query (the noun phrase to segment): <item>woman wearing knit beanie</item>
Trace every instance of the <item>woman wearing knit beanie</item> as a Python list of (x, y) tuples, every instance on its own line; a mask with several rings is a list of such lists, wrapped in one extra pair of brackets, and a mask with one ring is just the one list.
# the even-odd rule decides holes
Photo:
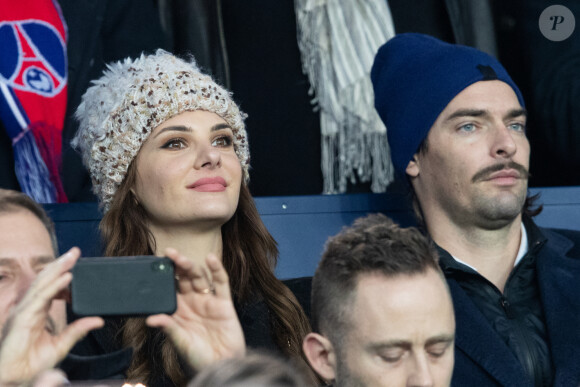
[[(155, 54), (113, 64), (87, 91), (76, 113), (81, 126), (72, 144), (80, 150), (93, 181), (93, 189), (99, 199), (104, 215), (100, 226), (107, 256), (166, 255), (166, 248), (174, 248), (207, 273), (206, 258), (214, 255), (227, 271), (234, 301), (248, 345), (274, 349), (297, 361), (300, 367), (306, 366), (301, 349), (302, 338), (310, 329), (308, 320), (292, 292), (275, 277), (273, 270), (277, 257), (276, 243), (262, 222), (248, 189), (249, 150), (243, 115), (228, 92), (199, 70), (194, 61), (187, 62), (160, 50)], [(182, 346), (165, 339), (164, 333), (150, 327), (166, 325), (155, 319), (128, 318), (120, 324), (120, 345), (133, 348), (133, 360), (127, 375), (128, 379), (145, 382), (149, 385), (183, 385), (191, 376), (180, 360), (201, 354), (185, 354)], [(199, 294), (212, 293), (211, 274), (200, 279)], [(182, 317), (173, 315), (175, 322)]]

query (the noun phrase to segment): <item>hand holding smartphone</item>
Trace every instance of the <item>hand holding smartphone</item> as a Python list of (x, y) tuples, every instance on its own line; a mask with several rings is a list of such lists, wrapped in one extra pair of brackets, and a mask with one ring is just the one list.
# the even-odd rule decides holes
[(174, 263), (168, 258), (161, 258), (153, 256), (135, 256), (131, 257), (96, 257), (80, 258), (72, 270), (73, 277), (71, 287), (72, 312), (80, 316), (145, 316), (162, 313), (173, 314), (177, 308)]

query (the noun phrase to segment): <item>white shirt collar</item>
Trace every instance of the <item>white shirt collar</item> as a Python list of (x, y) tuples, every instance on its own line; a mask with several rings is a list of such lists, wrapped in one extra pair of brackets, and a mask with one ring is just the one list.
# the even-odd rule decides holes
[(514, 264), (514, 268), (519, 263), (528, 251), (529, 246), (528, 241), (527, 232), (522, 221), (521, 226), (521, 237), (520, 246)]
[[(529, 247), (527, 233), (522, 221), (521, 226), (521, 238), (518, 252), (514, 264), (514, 268), (520, 262), (527, 252)], [(468, 267), (477, 272), (476, 268), (466, 263), (454, 256), (452, 256), (456, 261)]]

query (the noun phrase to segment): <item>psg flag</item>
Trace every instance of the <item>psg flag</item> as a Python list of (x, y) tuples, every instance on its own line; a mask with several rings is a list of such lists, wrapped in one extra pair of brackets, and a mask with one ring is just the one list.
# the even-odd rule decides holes
[(67, 61), (66, 52), (67, 30), (59, 5), (55, 0), (0, 0), (0, 45), (2, 53), (0, 57), (0, 119), (12, 142), (15, 160), (16, 175), (22, 190), (38, 202), (44, 203), (67, 202), (59, 174), (62, 144), (62, 131), (66, 111), (67, 93)]

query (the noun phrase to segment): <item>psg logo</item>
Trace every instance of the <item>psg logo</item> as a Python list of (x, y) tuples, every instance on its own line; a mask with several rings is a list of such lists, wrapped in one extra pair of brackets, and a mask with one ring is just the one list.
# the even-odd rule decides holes
[(23, 21), (0, 22), (0, 47), (2, 47), (2, 54), (0, 60), (0, 81), (17, 90), (28, 91), (46, 97), (52, 97), (59, 94), (66, 85), (67, 72), (66, 53), (65, 43), (55, 28), (46, 22), (38, 20), (25, 20)]

